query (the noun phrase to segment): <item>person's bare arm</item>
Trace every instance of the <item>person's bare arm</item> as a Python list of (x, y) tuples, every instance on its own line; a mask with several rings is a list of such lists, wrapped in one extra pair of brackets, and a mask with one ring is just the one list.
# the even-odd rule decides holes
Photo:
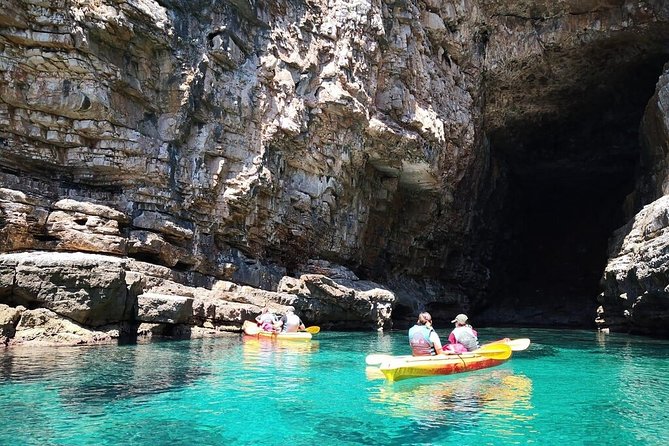
[(443, 348), (439, 337), (437, 333), (433, 331), (430, 335), (430, 339), (433, 343), (436, 354), (440, 355), (441, 354), (447, 353), (443, 351)]

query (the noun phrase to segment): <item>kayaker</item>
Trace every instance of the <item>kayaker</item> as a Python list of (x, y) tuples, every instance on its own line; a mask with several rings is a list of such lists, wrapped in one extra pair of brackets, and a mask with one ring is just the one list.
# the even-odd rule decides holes
[(281, 322), (282, 332), (294, 332), (301, 331), (305, 330), (305, 326), (299, 317), (294, 313), (294, 309), (289, 306), (285, 313), (280, 322)]
[(459, 314), (450, 322), (455, 323), (455, 327), (449, 335), (449, 343), (451, 344), (446, 347), (447, 352), (458, 353), (462, 353), (475, 350), (479, 348), (477, 332), (467, 323), (468, 319), (468, 316), (464, 314)]
[(430, 313), (426, 312), (421, 312), (418, 317), (416, 324), (409, 329), (409, 342), (414, 356), (423, 356), (434, 355), (443, 353), (441, 341), (438, 335), (432, 326), (432, 319)]
[(256, 317), (255, 319), (258, 324), (263, 331), (275, 331), (278, 327), (278, 319), (275, 314), (270, 311), (268, 307), (264, 307), (261, 311), (261, 314)]

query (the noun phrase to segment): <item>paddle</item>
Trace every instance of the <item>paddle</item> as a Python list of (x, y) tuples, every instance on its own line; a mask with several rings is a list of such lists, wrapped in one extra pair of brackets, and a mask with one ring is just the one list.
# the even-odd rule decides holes
[(310, 327), (306, 327), (305, 331), (312, 334), (316, 334), (320, 332), (320, 327), (318, 326), (308, 326)]
[(514, 339), (506, 341), (505, 340), (505, 344), (510, 346), (512, 351), (521, 351), (526, 350), (529, 346), (531, 342), (529, 338), (521, 338), (517, 339)]
[(505, 360), (509, 358), (512, 354), (512, 350), (510, 346), (505, 343), (498, 344), (488, 344), (481, 347), (469, 353), (471, 353), (488, 357), (492, 359), (501, 360)]
[(484, 345), (499, 344), (505, 344), (510, 346), (513, 352), (526, 350), (529, 346), (531, 342), (529, 338), (525, 338), (513, 339), (506, 338), (486, 344)]

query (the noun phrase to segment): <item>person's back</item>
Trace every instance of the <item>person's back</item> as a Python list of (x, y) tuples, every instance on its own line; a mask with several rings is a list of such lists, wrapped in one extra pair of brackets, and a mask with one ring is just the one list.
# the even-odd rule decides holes
[(277, 318), (275, 314), (270, 311), (268, 307), (264, 307), (261, 312), (255, 319), (259, 327), (264, 331), (274, 331), (276, 322), (277, 322)]
[(471, 326), (467, 324), (468, 318), (465, 314), (458, 314), (455, 319), (451, 322), (456, 324), (455, 328), (452, 331), (449, 336), (450, 345), (448, 346), (448, 350), (459, 353), (476, 350), (479, 347), (477, 333)]
[(409, 342), (413, 356), (425, 356), (438, 354), (442, 354), (442, 347), (439, 337), (432, 327), (431, 322), (431, 315), (426, 312), (421, 312), (415, 325), (409, 329)]
[(454, 336), (458, 343), (464, 346), (468, 351), (472, 351), (478, 348), (477, 338), (473, 331), (472, 326), (467, 325), (454, 328), (452, 332)]
[(304, 326), (300, 318), (291, 310), (287, 310), (286, 313), (282, 319), (283, 324), (282, 327), (282, 331), (287, 332), (296, 332), (304, 328)]
[(423, 325), (415, 325), (410, 328), (408, 336), (411, 349), (414, 356), (435, 355), (433, 344), (429, 340), (431, 329)]
[(260, 324), (261, 328), (265, 331), (272, 331), (274, 330), (274, 326), (276, 322), (276, 318), (274, 314), (272, 313), (266, 313), (260, 317)]

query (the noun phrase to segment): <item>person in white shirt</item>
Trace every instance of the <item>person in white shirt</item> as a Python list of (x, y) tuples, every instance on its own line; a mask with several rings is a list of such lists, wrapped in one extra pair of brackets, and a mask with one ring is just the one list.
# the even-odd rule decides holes
[(281, 321), (282, 332), (292, 332), (303, 331), (305, 330), (305, 326), (299, 317), (294, 313), (294, 309), (291, 307), (289, 307), (282, 318)]

